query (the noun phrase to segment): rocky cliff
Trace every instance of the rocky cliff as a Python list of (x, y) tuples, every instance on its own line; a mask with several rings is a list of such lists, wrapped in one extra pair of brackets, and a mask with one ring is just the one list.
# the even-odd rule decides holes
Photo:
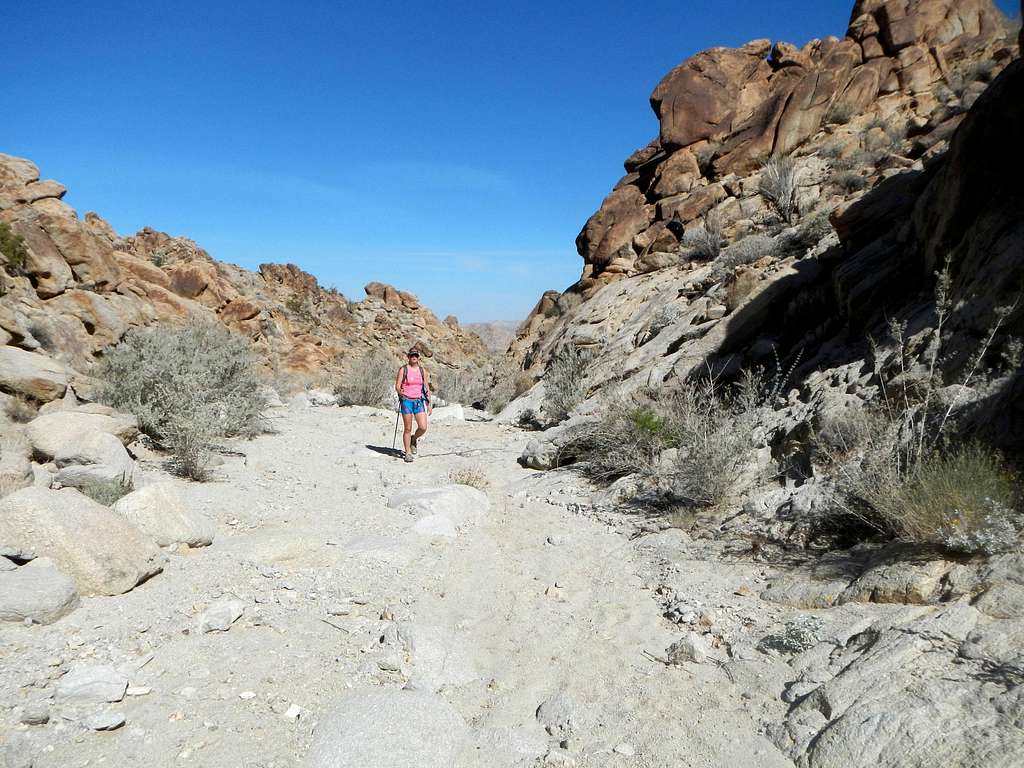
[(411, 294), (381, 283), (369, 283), (363, 301), (351, 301), (292, 264), (263, 264), (257, 273), (217, 261), (191, 240), (148, 229), (122, 238), (100, 216), (89, 212), (82, 219), (62, 200), (66, 189), (56, 181), (41, 180), (38, 168), (29, 161), (0, 154), (0, 222), (24, 242), (0, 256), (0, 352), (5, 362), (0, 368), (0, 390), (42, 400), (61, 394), (63, 380), (88, 388), (87, 375), (94, 357), (134, 326), (199, 317), (214, 318), (250, 340), (269, 368), (307, 376), (323, 375), (371, 349), (404, 350), (414, 342), (427, 349), (441, 366), (455, 366), (481, 358), (486, 353), (480, 338), (460, 328), (454, 317), (441, 322)]
[[(955, 329), (967, 337), (984, 333), (997, 306), (1011, 304), (1022, 280), (1020, 198), (1015, 185), (1021, 162), (1020, 96), (1017, 33), (989, 0), (858, 0), (845, 38), (814, 40), (799, 48), (784, 42), (754, 41), (738, 49), (715, 48), (695, 55), (667, 74), (650, 97), (660, 128), (658, 137), (625, 160), (625, 174), (578, 235), (577, 246), (584, 263), (581, 279), (563, 293), (544, 294), (511, 351), (524, 368), (539, 371), (567, 343), (593, 351), (588, 383), (591, 393), (614, 381), (631, 388), (687, 376), (706, 365), (720, 371), (798, 361), (795, 382), (825, 379), (856, 390), (869, 335), (883, 333), (888, 317), (899, 316), (913, 331), (928, 323), (935, 271), (948, 261), (954, 279)], [(778, 205), (779, 180), (792, 186)], [(1004, 326), (1019, 330), (1020, 311)]]

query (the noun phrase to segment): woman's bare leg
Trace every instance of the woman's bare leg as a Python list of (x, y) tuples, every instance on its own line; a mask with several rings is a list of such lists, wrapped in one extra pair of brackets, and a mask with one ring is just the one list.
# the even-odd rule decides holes
[(403, 440), (404, 450), (407, 455), (411, 450), (411, 442), (413, 418), (412, 414), (403, 414), (402, 415), (404, 429), (403, 436)]
[(428, 426), (427, 415), (425, 412), (421, 412), (415, 415), (418, 428), (415, 434), (417, 440), (425, 434)]

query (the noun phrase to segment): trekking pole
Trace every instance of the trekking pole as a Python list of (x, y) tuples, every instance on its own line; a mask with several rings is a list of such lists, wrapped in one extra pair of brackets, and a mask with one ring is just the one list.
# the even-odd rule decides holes
[(400, 409), (396, 414), (396, 422), (395, 431), (393, 439), (393, 451), (397, 450), (396, 446), (397, 444), (397, 435), (400, 419), (401, 413)]

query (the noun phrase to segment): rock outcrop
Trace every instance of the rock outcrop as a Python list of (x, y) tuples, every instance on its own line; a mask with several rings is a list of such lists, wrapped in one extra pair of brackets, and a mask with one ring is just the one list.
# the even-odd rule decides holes
[(31, 161), (0, 154), (0, 221), (24, 242), (21, 254), (0, 253), (0, 391), (42, 403), (62, 397), (70, 383), (80, 395), (88, 388), (87, 373), (96, 354), (120, 339), (129, 328), (160, 322), (182, 322), (192, 318), (214, 318), (249, 339), (270, 370), (301, 375), (318, 375), (337, 369), (370, 350), (385, 349), (398, 353), (416, 342), (432, 353), (438, 366), (453, 367), (480, 361), (487, 352), (479, 338), (453, 322), (441, 322), (410, 293), (379, 283), (369, 283), (363, 301), (351, 301), (334, 290), (321, 287), (313, 276), (290, 264), (263, 264), (256, 273), (216, 261), (193, 241), (145, 228), (134, 235), (121, 238), (107, 222), (93, 212), (81, 218), (62, 199), (66, 188), (54, 181), (39, 181), (39, 170)]
[[(864, 357), (866, 345), (850, 349), (851, 332), (864, 339), (896, 314), (918, 319), (935, 271), (950, 258), (960, 332), (976, 335), (992, 323), (992, 308), (1009, 303), (1020, 274), (1019, 194), (1014, 188), (1020, 157), (1018, 74), (1005, 70), (1017, 54), (1016, 35), (990, 0), (861, 0), (854, 8), (846, 38), (815, 40), (802, 47), (759, 40), (738, 49), (713, 49), (693, 56), (663, 78), (650, 99), (660, 125), (659, 137), (626, 160), (626, 174), (581, 231), (576, 244), (584, 263), (581, 279), (562, 294), (545, 293), (512, 346), (512, 355), (525, 368), (540, 369), (566, 343), (593, 351), (588, 383), (591, 392), (614, 380), (632, 388), (686, 376), (709, 363), (735, 371), (742, 367), (773, 366), (775, 352), (791, 362), (801, 352), (797, 382)], [(791, 211), (774, 204), (771, 173), (779, 170), (793, 191), (783, 193)]]

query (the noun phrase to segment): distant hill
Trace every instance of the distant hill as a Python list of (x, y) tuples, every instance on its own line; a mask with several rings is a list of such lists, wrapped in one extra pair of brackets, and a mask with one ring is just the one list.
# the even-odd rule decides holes
[(522, 325), (520, 321), (495, 321), (493, 322), (467, 323), (464, 328), (477, 334), (487, 348), (493, 351), (505, 352), (516, 337), (518, 328)]

